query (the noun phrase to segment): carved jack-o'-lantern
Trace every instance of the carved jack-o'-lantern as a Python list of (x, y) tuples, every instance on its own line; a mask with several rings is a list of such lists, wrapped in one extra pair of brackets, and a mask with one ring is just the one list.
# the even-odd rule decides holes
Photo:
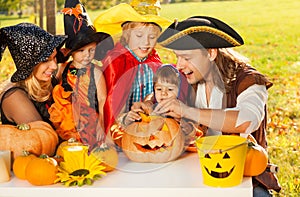
[(138, 162), (142, 162), (161, 163), (170, 161), (175, 159), (180, 156), (184, 149), (184, 136), (182, 132), (178, 123), (174, 119), (157, 116), (143, 116), (141, 122), (135, 122), (130, 125), (126, 128), (124, 133), (122, 137), (122, 147), (123, 151), (128, 158), (134, 161)]
[(200, 161), (205, 185), (215, 186), (228, 187), (238, 185), (242, 181), (244, 169), (244, 166), (247, 148), (247, 142), (244, 138), (237, 136), (211, 136), (203, 138), (197, 141), (197, 147), (200, 148), (199, 151)]

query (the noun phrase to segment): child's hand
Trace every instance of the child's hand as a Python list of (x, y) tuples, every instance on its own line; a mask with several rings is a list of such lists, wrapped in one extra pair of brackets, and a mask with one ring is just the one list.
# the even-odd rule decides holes
[(123, 121), (124, 126), (125, 125), (128, 125), (135, 121), (137, 121), (141, 120), (141, 115), (140, 117), (139, 112), (141, 112), (141, 110), (139, 109), (132, 109), (132, 110), (128, 112)]
[(153, 103), (150, 101), (147, 101), (143, 102), (137, 102), (133, 103), (132, 108), (131, 106), (131, 110), (133, 110), (137, 112), (137, 113), (140, 112), (148, 115), (153, 111), (152, 106), (153, 108)]
[(102, 142), (104, 141), (105, 137), (105, 133), (102, 129), (98, 128), (96, 131), (96, 140)]

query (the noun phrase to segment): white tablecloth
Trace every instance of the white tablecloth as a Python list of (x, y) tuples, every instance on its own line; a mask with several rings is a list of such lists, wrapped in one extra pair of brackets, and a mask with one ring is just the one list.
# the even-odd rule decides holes
[(91, 186), (73, 187), (66, 187), (60, 183), (58, 184), (47, 186), (33, 186), (25, 180), (21, 180), (14, 177), (13, 176), (9, 182), (0, 183), (0, 196), (11, 197), (32, 197), (36, 196), (43, 197), (55, 197), (60, 196), (85, 197), (92, 196), (103, 197), (120, 195), (133, 197), (136, 196), (143, 197), (147, 196), (151, 197), (162, 196), (172, 196), (192, 197), (192, 195), (196, 196), (211, 197), (217, 196), (244, 197), (252, 196), (252, 182), (250, 177), (244, 177), (242, 183), (236, 187), (222, 188), (212, 187), (203, 185), (200, 165), (197, 153), (187, 153), (175, 161), (162, 164), (138, 163), (130, 161), (121, 153), (120, 154), (119, 163), (116, 170), (107, 173), (107, 175), (96, 181)]

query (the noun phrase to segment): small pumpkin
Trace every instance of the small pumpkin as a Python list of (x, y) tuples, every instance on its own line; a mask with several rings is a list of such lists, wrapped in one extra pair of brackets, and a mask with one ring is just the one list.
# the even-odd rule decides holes
[(244, 176), (256, 176), (262, 173), (266, 168), (268, 164), (268, 156), (266, 150), (261, 146), (254, 142), (253, 141), (253, 139), (249, 139), (252, 140), (252, 141), (249, 141), (248, 146), (247, 152), (244, 169)]
[(21, 124), (16, 126), (10, 125), (0, 125), (0, 150), (8, 150), (12, 151), (12, 157), (13, 159), (23, 154), (23, 150), (29, 151), (31, 154), (39, 155), (43, 153), (51, 156), (55, 153), (56, 147), (58, 143), (58, 137), (56, 133), (51, 126), (51, 125), (43, 121), (35, 121), (27, 124)]
[(23, 154), (19, 156), (16, 157), (13, 163), (13, 171), (15, 176), (20, 179), (25, 180), (26, 180), (26, 178), (25, 171), (28, 164), (32, 159), (36, 158), (36, 155), (32, 154), (27, 151), (23, 151)]
[(25, 170), (26, 180), (33, 185), (41, 186), (42, 185), (49, 185), (54, 184), (55, 180), (59, 177), (57, 176), (58, 170), (58, 165), (56, 161), (56, 160), (46, 155), (47, 154), (43, 154), (39, 156), (41, 157), (37, 157), (29, 161), (29, 162)]
[(92, 156), (93, 155), (101, 161), (101, 165), (105, 167), (106, 168), (102, 170), (106, 172), (112, 171), (115, 169), (118, 163), (118, 154), (115, 147), (106, 143), (102, 143), (99, 147), (94, 148), (91, 152)]
[(175, 120), (171, 118), (167, 118), (160, 116), (150, 116), (142, 115), (142, 122), (135, 122), (126, 127), (122, 137), (122, 144), (121, 142), (122, 149), (126, 156), (130, 159), (137, 162), (142, 162), (161, 163), (170, 161), (175, 159), (181, 155), (184, 149), (184, 142), (185, 140), (183, 132), (182, 132), (179, 124)]

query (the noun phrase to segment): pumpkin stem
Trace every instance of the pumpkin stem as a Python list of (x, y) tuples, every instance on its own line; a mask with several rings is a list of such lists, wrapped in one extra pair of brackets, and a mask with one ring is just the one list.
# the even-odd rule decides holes
[(42, 154), (38, 157), (44, 159), (46, 159), (50, 157), (46, 154)]
[(23, 150), (22, 153), (23, 156), (29, 156), (30, 154), (30, 152), (26, 150)]
[(68, 138), (68, 143), (73, 143), (78, 141), (74, 138), (70, 138), (69, 140)]
[(26, 124), (27, 123), (23, 123), (16, 126), (16, 128), (20, 130), (29, 130), (30, 129), (30, 125)]
[(250, 141), (248, 141), (248, 147), (253, 147), (257, 145), (253, 142), (251, 141)]
[(109, 150), (109, 146), (105, 143), (102, 143), (101, 145), (93, 149), (93, 152), (97, 152)]

